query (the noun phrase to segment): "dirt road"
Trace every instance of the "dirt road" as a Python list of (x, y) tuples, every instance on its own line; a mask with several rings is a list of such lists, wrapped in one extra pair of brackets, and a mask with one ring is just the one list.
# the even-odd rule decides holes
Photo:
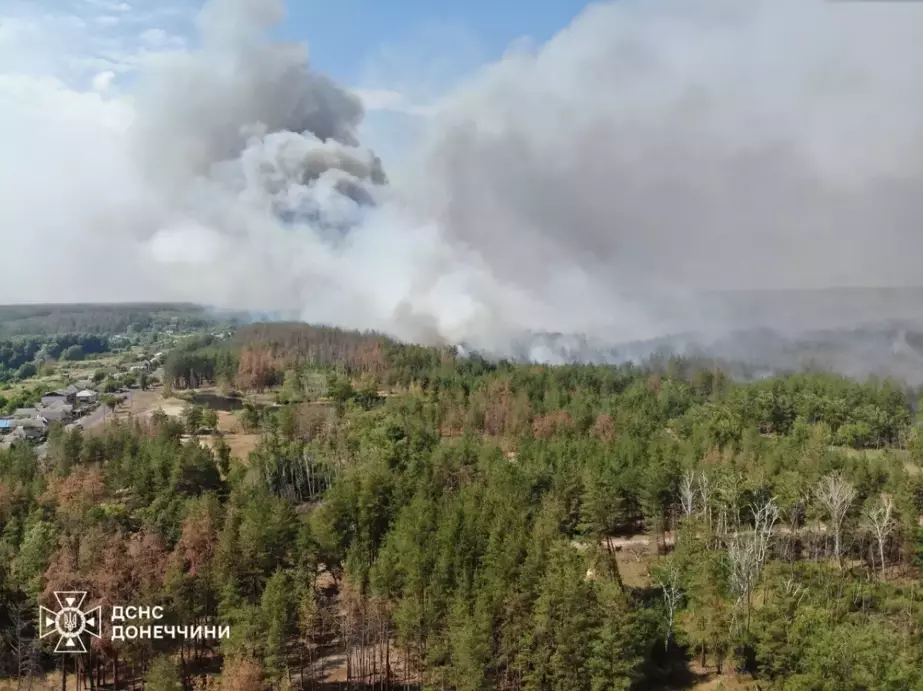
[[(79, 427), (83, 429), (90, 429), (98, 426), (108, 419), (111, 419), (113, 414), (106, 405), (101, 403), (92, 411), (87, 415), (80, 418), (66, 426), (66, 429), (73, 429)], [(130, 405), (131, 398), (134, 392), (130, 391), (119, 395), (125, 396), (125, 400), (119, 404), (121, 406)]]

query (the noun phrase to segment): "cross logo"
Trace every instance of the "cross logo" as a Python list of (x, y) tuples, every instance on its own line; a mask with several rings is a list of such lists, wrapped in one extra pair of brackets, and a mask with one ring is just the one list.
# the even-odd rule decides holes
[(85, 591), (55, 591), (54, 596), (60, 608), (56, 612), (40, 605), (39, 635), (41, 639), (56, 633), (60, 636), (55, 649), (55, 653), (87, 653), (81, 634), (88, 633), (91, 637), (101, 638), (101, 610), (100, 606), (86, 612), (82, 611), (81, 606), (87, 594)]

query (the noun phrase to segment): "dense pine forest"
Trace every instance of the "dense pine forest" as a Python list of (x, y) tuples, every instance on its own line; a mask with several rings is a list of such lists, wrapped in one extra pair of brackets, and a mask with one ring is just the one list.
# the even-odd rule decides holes
[[(0, 452), (0, 671), (16, 689), (39, 688), (37, 680), (58, 674), (60, 688), (232, 689), (321, 689), (333, 683), (380, 688), (551, 690), (681, 689), (717, 680), (721, 688), (812, 690), (923, 688), (923, 644), (917, 586), (923, 559), (923, 427), (915, 421), (916, 394), (888, 381), (857, 381), (817, 372), (738, 383), (707, 363), (666, 357), (642, 366), (540, 366), (462, 357), (453, 349), (399, 345), (381, 336), (285, 324), (244, 327), (230, 340), (193, 337), (167, 357), (164, 384), (176, 395), (205, 386), (250, 399), (238, 414), (261, 438), (253, 453), (237, 458), (224, 442), (203, 443), (195, 425), (163, 414), (110, 424), (95, 433), (54, 429), (43, 461), (27, 445)], [(36, 601), (50, 605), (55, 590), (87, 590), (88, 604), (127, 603), (164, 606), (167, 623), (230, 626), (231, 637), (218, 641), (95, 639), (89, 654), (63, 660), (34, 629)]]

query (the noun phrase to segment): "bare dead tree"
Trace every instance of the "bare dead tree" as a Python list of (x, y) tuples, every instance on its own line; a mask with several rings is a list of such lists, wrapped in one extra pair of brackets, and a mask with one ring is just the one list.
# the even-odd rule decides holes
[(675, 621), (675, 615), (680, 603), (682, 595), (679, 585), (680, 570), (674, 559), (670, 558), (659, 566), (654, 575), (654, 583), (661, 588), (665, 605), (667, 610), (667, 634), (665, 642), (665, 649), (668, 649), (673, 633)]
[(711, 480), (704, 470), (698, 474), (698, 492), (702, 503), (701, 510), (703, 514), (710, 523), (711, 511), (711, 502), (713, 490)]
[(716, 534), (719, 539), (731, 533), (738, 531), (740, 527), (740, 499), (742, 494), (741, 479), (737, 473), (731, 473), (722, 477), (715, 490), (719, 512), (718, 524), (716, 528)]
[(806, 508), (809, 502), (809, 495), (798, 495), (783, 511), (788, 523), (787, 537), (785, 540), (784, 555), (785, 559), (791, 564), (793, 564), (796, 556), (795, 551), (795, 547), (799, 539), (800, 533), (805, 521), (806, 515)]
[(29, 635), (34, 626), (29, 606), (25, 603), (21, 603), (10, 606), (10, 626), (8, 631), (3, 637), (13, 655), (13, 663), (17, 680), (16, 691), (31, 689), (34, 675), (39, 671), (40, 659), (40, 652), (38, 642), (35, 637)]
[(878, 548), (878, 553), (882, 577), (885, 573), (885, 546), (888, 538), (895, 528), (896, 522), (893, 517), (894, 505), (892, 498), (888, 495), (882, 494), (876, 502), (866, 508), (863, 518), (866, 528), (875, 538)]
[(683, 475), (680, 481), (679, 488), (681, 507), (684, 516), (688, 517), (693, 514), (695, 507), (695, 501), (697, 492), (695, 485), (695, 471), (687, 470)]
[(747, 630), (749, 625), (752, 596), (763, 568), (768, 558), (772, 540), (780, 513), (779, 509), (773, 498), (762, 505), (752, 507), (753, 521), (753, 530), (735, 532), (730, 538), (727, 544), (727, 551), (731, 569), (730, 579), (732, 592), (736, 595), (734, 620), (736, 626), (736, 614), (742, 605), (745, 610)]
[(856, 496), (856, 491), (853, 485), (838, 472), (833, 472), (822, 478), (815, 491), (816, 496), (828, 513), (834, 537), (834, 555), (840, 565), (842, 557), (842, 527), (846, 516)]
[(784, 583), (784, 591), (786, 595), (793, 598), (798, 606), (799, 606), (808, 593), (809, 589), (801, 584), (797, 583), (794, 579), (790, 577)]
[(776, 524), (780, 516), (780, 510), (773, 497), (761, 506), (753, 509), (754, 523), (754, 533), (756, 537), (758, 564), (760, 569), (764, 566), (769, 556), (769, 551)]

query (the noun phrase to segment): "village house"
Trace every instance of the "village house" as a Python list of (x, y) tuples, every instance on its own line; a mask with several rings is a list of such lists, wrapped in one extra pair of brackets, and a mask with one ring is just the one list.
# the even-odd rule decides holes
[(42, 405), (52, 405), (58, 403), (65, 403), (72, 404), (76, 402), (76, 394), (78, 393), (79, 389), (72, 385), (66, 388), (45, 394), (41, 399)]
[(42, 396), (40, 400), (40, 405), (44, 406), (48, 406), (67, 402), (66, 397), (56, 392), (52, 392)]
[(83, 389), (76, 394), (76, 399), (79, 404), (86, 405), (95, 404), (98, 400), (98, 396), (97, 392), (87, 389)]
[(47, 421), (43, 418), (33, 418), (19, 421), (18, 425), (18, 429), (23, 430), (22, 434), (28, 439), (40, 439), (44, 437), (47, 431)]
[(16, 441), (31, 440), (39, 440), (44, 438), (47, 432), (48, 421), (34, 409), (23, 409), (32, 411), (34, 416), (26, 417), (0, 419), (0, 438), (2, 442), (0, 448), (10, 448)]
[(39, 416), (43, 418), (48, 422), (54, 422), (67, 423), (73, 418), (73, 405), (61, 403), (57, 403), (50, 406), (40, 408), (38, 411)]

